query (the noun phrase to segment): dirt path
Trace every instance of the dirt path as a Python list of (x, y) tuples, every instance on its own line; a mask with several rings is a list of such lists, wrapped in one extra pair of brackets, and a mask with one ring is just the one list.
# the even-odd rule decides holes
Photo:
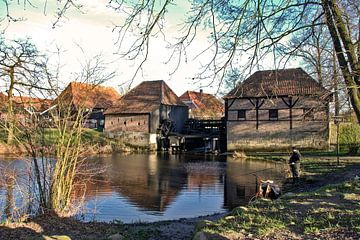
[(296, 193), (313, 191), (324, 186), (331, 184), (335, 184), (343, 182), (352, 179), (356, 176), (360, 177), (360, 164), (353, 164), (346, 167), (346, 170), (339, 172), (331, 172), (326, 174), (316, 175), (311, 175), (307, 174), (301, 179), (299, 183), (295, 185), (291, 183), (286, 183), (284, 186), (284, 192), (292, 192)]
[(176, 240), (191, 239), (194, 233), (196, 223), (202, 220), (215, 221), (226, 215), (224, 214), (215, 214), (208, 216), (170, 221), (166, 221), (151, 223), (131, 224), (102, 223), (98, 222), (86, 223), (69, 218), (60, 218), (54, 215), (48, 215), (35, 218), (28, 222), (22, 223), (14, 223), (6, 225), (6, 227), (0, 224), (0, 239), (17, 239), (21, 240), (34, 239), (44, 239), (45, 236), (62, 235), (69, 236), (72, 240), (83, 239), (111, 239), (115, 240), (124, 239), (137, 239), (165, 240), (172, 239)]

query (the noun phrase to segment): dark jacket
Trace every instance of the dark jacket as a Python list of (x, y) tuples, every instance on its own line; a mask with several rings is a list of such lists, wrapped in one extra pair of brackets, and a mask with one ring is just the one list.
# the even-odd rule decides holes
[(301, 156), (299, 152), (300, 151), (294, 150), (291, 155), (289, 160), (289, 164), (296, 163), (300, 161), (300, 158)]

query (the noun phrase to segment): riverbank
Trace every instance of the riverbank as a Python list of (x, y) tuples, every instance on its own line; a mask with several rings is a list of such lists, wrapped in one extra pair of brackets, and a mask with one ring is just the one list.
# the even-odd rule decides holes
[[(131, 145), (130, 143), (127, 143), (120, 140), (106, 137), (104, 133), (91, 129), (84, 129), (82, 136), (82, 152), (84, 156), (92, 156), (100, 154), (110, 154), (124, 152), (146, 152), (150, 151), (150, 148)], [(30, 155), (30, 147), (26, 140), (22, 142), (15, 142), (12, 144), (7, 144), (3, 136), (0, 136), (0, 156), (15, 157), (26, 156)], [(46, 129), (44, 135), (44, 142), (42, 147), (49, 149), (56, 147), (56, 142), (59, 137), (56, 129)], [(53, 152), (50, 149), (49, 152)]]
[(61, 235), (74, 239), (190, 239), (196, 234), (197, 239), (235, 239), (302, 239), (306, 238), (331, 239), (339, 239), (338, 236), (345, 239), (358, 239), (360, 230), (360, 214), (359, 210), (360, 192), (360, 182), (355, 177), (360, 175), (360, 161), (355, 159), (343, 161), (337, 166), (336, 159), (304, 159), (302, 163), (303, 176), (300, 184), (295, 186), (290, 184), (285, 186), (287, 192), (277, 201), (258, 201), (248, 206), (237, 208), (227, 215), (219, 214), (203, 217), (150, 223), (123, 224), (118, 222), (108, 223), (94, 222), (86, 223), (70, 218), (61, 218), (55, 215), (44, 215), (18, 223), (4, 223), (0, 225), (0, 235), (2, 239), (44, 239), (48, 236)]
[(352, 159), (342, 160), (339, 166), (336, 162), (336, 158), (329, 158), (324, 160), (305, 159), (302, 163), (303, 175), (301, 182), (297, 185), (288, 184), (284, 186), (287, 192), (279, 199), (275, 201), (259, 200), (244, 207), (238, 207), (225, 217), (217, 221), (206, 221), (202, 223), (198, 229), (194, 239), (299, 239), (360, 239), (360, 161), (357, 159)]

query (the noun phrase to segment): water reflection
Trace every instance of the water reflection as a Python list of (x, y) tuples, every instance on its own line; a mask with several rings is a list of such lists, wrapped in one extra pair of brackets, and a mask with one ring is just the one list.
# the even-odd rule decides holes
[(230, 158), (226, 161), (225, 157), (220, 157), (196, 155), (141, 154), (131, 154), (129, 155), (116, 155), (94, 159), (100, 161), (106, 170), (102, 176), (102, 181), (88, 185), (87, 198), (87, 207), (89, 211), (85, 216), (85, 220), (102, 220), (106, 221), (117, 219), (127, 222), (138, 221), (152, 221), (174, 219), (185, 217), (191, 217), (225, 211), (239, 205), (245, 205), (256, 192), (256, 175), (260, 176), (264, 179), (282, 179), (281, 165), (254, 161), (235, 161)]
[[(256, 192), (256, 181), (262, 179), (283, 180), (283, 164), (250, 160), (233, 160), (230, 156), (227, 160), (225, 156), (181, 154), (183, 155), (155, 154), (116, 154), (118, 155), (105, 156), (89, 159), (89, 161), (101, 166), (104, 170), (99, 173), (96, 181), (86, 182), (85, 208), (81, 215), (85, 221), (92, 220), (105, 221), (120, 220), (124, 222), (169, 220), (210, 214), (227, 211), (238, 205), (245, 205)], [(0, 211), (10, 214), (10, 210), (14, 207), (11, 203), (13, 198), (20, 204), (23, 196), (17, 193), (17, 186), (14, 193), (13, 185), (0, 185)], [(21, 181), (22, 170), (27, 169), (26, 164), (18, 160), (0, 160), (0, 166), (10, 166), (18, 172), (15, 177), (16, 187), (20, 181), (26, 187), (26, 177)], [(76, 191), (75, 197), (82, 198), (82, 191)]]

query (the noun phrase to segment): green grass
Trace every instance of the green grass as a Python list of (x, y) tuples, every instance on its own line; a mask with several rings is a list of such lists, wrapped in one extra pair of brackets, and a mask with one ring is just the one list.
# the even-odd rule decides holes
[(280, 231), (284, 231), (303, 236), (314, 234), (325, 230), (336, 230), (342, 228), (346, 228), (351, 230), (360, 234), (360, 211), (358, 198), (360, 198), (360, 181), (351, 181), (333, 185), (329, 185), (314, 192), (288, 195), (281, 199), (274, 201), (270, 201), (260, 200), (246, 207), (241, 207), (234, 209), (230, 215), (222, 219), (203, 229), (206, 232), (223, 234), (224, 236), (228, 232), (241, 232), (261, 237), (271, 234), (275, 234)]

